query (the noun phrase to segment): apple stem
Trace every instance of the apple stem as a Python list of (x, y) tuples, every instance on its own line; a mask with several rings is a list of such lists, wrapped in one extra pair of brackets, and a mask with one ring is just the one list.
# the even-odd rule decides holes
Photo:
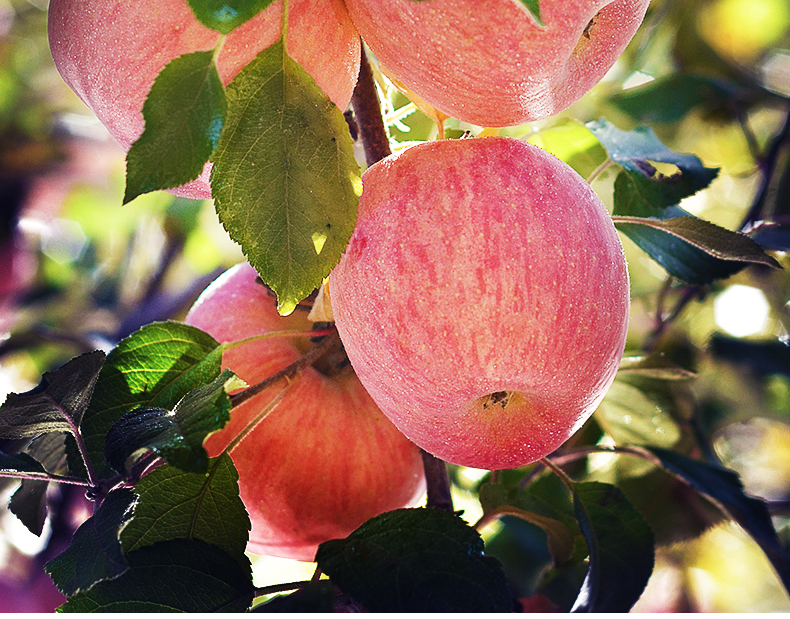
[(351, 101), (358, 129), (362, 142), (367, 165), (370, 166), (391, 154), (389, 139), (384, 123), (381, 107), (371, 66), (366, 54), (363, 43), (361, 51), (361, 62), (358, 80)]
[(286, 330), (269, 332), (230, 342), (223, 342), (223, 352), (230, 350), (237, 347), (245, 345), (252, 342), (275, 337), (321, 337), (330, 335), (336, 331), (334, 327), (323, 329), (318, 329), (303, 331), (298, 331)]
[(454, 511), (451, 493), (451, 486), (449, 476), (445, 462), (439, 459), (425, 451), (421, 450), (426, 481), (427, 491), (427, 507), (432, 507), (450, 512)]
[(307, 352), (294, 362), (261, 382), (246, 389), (230, 396), (231, 406), (235, 407), (280, 381), (284, 379), (293, 379), (297, 374), (316, 361), (335, 344), (339, 338), (336, 331), (334, 331), (322, 340), (314, 347)]
[(292, 383), (291, 384), (290, 379), (287, 383), (265, 408), (248, 423), (241, 432), (235, 436), (231, 442), (226, 446), (222, 453), (229, 454), (270, 412), (276, 408), (288, 391)]

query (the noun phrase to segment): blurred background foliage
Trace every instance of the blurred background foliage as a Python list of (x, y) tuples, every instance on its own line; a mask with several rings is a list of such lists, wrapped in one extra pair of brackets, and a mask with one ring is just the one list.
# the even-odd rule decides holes
[[(666, 381), (629, 374), (620, 377), (595, 417), (565, 446), (570, 450), (632, 442), (670, 448), (693, 457), (721, 463), (739, 473), (748, 493), (767, 500), (781, 538), (790, 544), (790, 263), (785, 252), (790, 249), (790, 14), (789, 0), (653, 0), (646, 21), (619, 63), (595, 89), (565, 113), (544, 121), (500, 131), (545, 147), (575, 167), (610, 205), (615, 174), (600, 171), (607, 155), (583, 123), (604, 117), (624, 131), (648, 124), (672, 151), (693, 154), (720, 173), (710, 187), (681, 203), (687, 211), (732, 230), (743, 230), (762, 243), (786, 267), (782, 271), (753, 266), (709, 286), (693, 286), (674, 279), (624, 236), (630, 268), (633, 302), (627, 354), (662, 354), (668, 363), (694, 374), (692, 379)], [(35, 387), (42, 373), (89, 349), (110, 348), (122, 337), (152, 321), (180, 317), (216, 273), (243, 259), (220, 226), (210, 203), (179, 199), (162, 192), (142, 196), (123, 208), (124, 153), (60, 79), (50, 59), (46, 39), (46, 0), (0, 0), (0, 398)], [(640, 458), (598, 452), (571, 465), (574, 477), (616, 483), (648, 519), (660, 544), (654, 575), (635, 611), (789, 611), (790, 599), (757, 544), (706, 501)], [(0, 611), (50, 610), (61, 602), (41, 566), (66, 546), (74, 529), (89, 512), (79, 490), (51, 487), (52, 514), (40, 539), (26, 532), (5, 509), (0, 518)], [(579, 574), (551, 573), (542, 530), (508, 516), (483, 528), (489, 552), (501, 559), (519, 596), (546, 595), (546, 609), (578, 580)], [(436, 124), (379, 76), (393, 147), (436, 137)], [(487, 473), (452, 467), (457, 506), (472, 524), (482, 515), (477, 492)], [(309, 578), (314, 567), (270, 558), (255, 561), (256, 575), (276, 571), (278, 580)], [(484, 130), (448, 120), (444, 132), (451, 137)], [(0, 486), (7, 500), (15, 485)]]

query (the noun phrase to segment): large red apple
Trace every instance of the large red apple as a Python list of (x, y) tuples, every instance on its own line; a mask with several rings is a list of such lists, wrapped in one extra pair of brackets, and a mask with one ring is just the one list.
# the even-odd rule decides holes
[(421, 98), (447, 115), (476, 125), (497, 127), (514, 125), (551, 116), (569, 107), (602, 78), (621, 54), (643, 20), (650, 0), (539, 0), (542, 27), (533, 19), (521, 0), (345, 0), (350, 15), (364, 41), (391, 74)]
[[(185, 0), (51, 0), (49, 6), (49, 42), (54, 62), (64, 80), (96, 115), (125, 150), (141, 135), (144, 127), (142, 107), (158, 72), (171, 60), (186, 53), (214, 49), (221, 35), (198, 22)], [(344, 109), (350, 100), (357, 79), (360, 51), (359, 37), (350, 21), (341, 0), (290, 0), (287, 51), (309, 74), (339, 108)], [(282, 0), (278, 0), (262, 12), (227, 35), (217, 60), (221, 81), (226, 84), (261, 51), (275, 43), (281, 36)], [(200, 199), (211, 198), (208, 165), (200, 178), (172, 192), (183, 196)]]
[[(368, 519), (386, 511), (415, 505), (424, 494), (425, 486), (420, 450), (400, 433), (377, 408), (342, 355), (337, 356), (320, 371), (310, 366), (291, 386), (281, 403), (232, 450), (231, 456), (239, 473), (240, 495), (253, 521), (248, 548), (251, 552), (313, 561), (319, 542), (346, 536)], [(255, 270), (245, 262), (230, 269), (205, 290), (188, 314), (185, 322), (209, 332), (217, 341), (235, 341), (263, 333), (287, 330), (307, 331), (312, 327), (304, 312), (297, 311), (284, 318), (277, 313), (275, 299), (257, 280)], [(222, 363), (251, 385), (260, 382), (295, 361), (310, 344), (307, 338), (273, 337), (225, 350)], [(207, 439), (206, 448), (211, 456), (217, 456), (283, 387), (282, 382), (232, 410), (230, 424)]]
[(609, 214), (589, 185), (571, 168), (543, 150), (514, 139), (497, 137), (423, 143), (386, 158), (365, 171), (357, 225), (343, 258), (331, 274), (329, 286), (335, 321), (349, 358), (360, 380), (381, 409), (406, 435), (425, 450), (451, 463), (486, 469), (514, 468), (535, 461), (556, 449), (591, 415), (613, 380), (624, 350), (629, 308), (629, 280), (622, 246)]

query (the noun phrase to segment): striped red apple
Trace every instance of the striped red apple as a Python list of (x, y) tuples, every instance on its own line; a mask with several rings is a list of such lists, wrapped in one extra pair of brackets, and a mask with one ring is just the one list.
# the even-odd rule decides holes
[(425, 450), (448, 462), (483, 469), (507, 469), (529, 464), (558, 448), (590, 417), (612, 383), (624, 350), (629, 312), (629, 279), (623, 249), (612, 220), (598, 196), (573, 169), (543, 150), (511, 138), (490, 137), (430, 142), (408, 148), (375, 164), (365, 172), (357, 225), (345, 253), (331, 274), (329, 284), (335, 321), (352, 366), (375, 402), (404, 434)]

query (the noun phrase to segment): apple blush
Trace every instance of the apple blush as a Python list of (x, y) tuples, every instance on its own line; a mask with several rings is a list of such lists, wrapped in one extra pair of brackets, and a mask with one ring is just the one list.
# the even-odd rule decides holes
[(491, 137), (429, 142), (408, 148), (371, 166), (363, 175), (363, 189), (356, 228), (344, 255), (330, 276), (329, 289), (337, 329), (355, 373), (384, 414), (407, 436), (426, 451), (450, 463), (489, 470), (514, 468), (536, 461), (559, 447), (591, 416), (615, 377), (625, 346), (629, 309), (629, 278), (622, 245), (609, 214), (593, 189), (571, 168), (544, 150), (510, 138)]

